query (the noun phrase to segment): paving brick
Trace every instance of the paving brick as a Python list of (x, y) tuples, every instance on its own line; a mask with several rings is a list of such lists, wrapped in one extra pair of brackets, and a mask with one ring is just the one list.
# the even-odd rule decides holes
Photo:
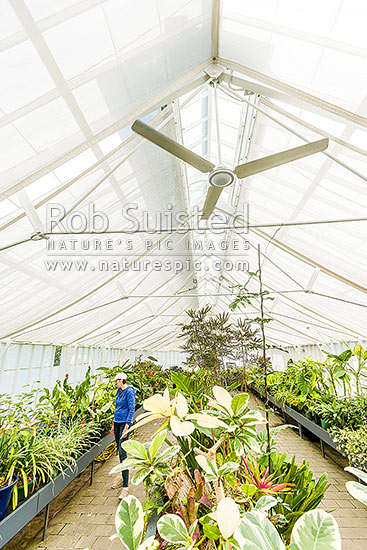
[[(97, 537), (97, 538), (93, 546), (93, 550), (110, 550), (111, 546), (111, 541), (106, 537)], [(123, 548), (121, 544), (120, 550)]]
[(77, 549), (90, 550), (97, 539), (97, 537), (93, 536), (83, 536), (82, 535), (75, 545), (76, 550)]

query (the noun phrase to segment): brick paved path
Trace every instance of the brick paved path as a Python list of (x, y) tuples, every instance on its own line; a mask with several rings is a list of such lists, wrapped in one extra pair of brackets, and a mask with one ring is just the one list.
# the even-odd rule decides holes
[[(118, 491), (110, 488), (112, 477), (107, 474), (113, 466), (118, 463), (118, 457), (112, 457), (96, 472), (93, 486), (85, 485), (72, 499), (50, 522), (46, 540), (42, 543), (39, 536), (28, 546), (26, 550), (119, 550), (123, 548), (119, 540), (109, 541), (108, 537), (114, 533), (114, 518), (118, 502)], [(308, 460), (315, 475), (320, 476), (324, 471), (328, 472), (331, 485), (321, 506), (327, 510), (335, 509), (334, 515), (339, 525), (343, 541), (342, 550), (367, 550), (367, 508), (350, 497), (345, 488), (345, 482), (354, 478), (345, 472), (342, 467), (329, 458), (322, 459), (319, 446), (306, 439), (301, 439), (296, 431), (288, 429), (280, 432), (277, 437), (278, 451), (296, 455), (299, 463), (304, 459)], [(139, 441), (147, 441), (159, 423), (142, 426), (137, 435)], [(131, 486), (131, 493), (143, 501), (144, 495), (142, 486)], [(251, 408), (263, 407), (262, 401), (251, 395)], [(281, 418), (271, 414), (271, 425), (277, 425), (283, 422)]]
[[(367, 507), (350, 496), (345, 487), (345, 482), (356, 478), (345, 472), (342, 467), (329, 457), (322, 458), (319, 445), (308, 440), (300, 438), (297, 431), (290, 428), (280, 432), (276, 438), (278, 453), (286, 452), (290, 455), (295, 455), (299, 464), (305, 459), (309, 461), (311, 469), (318, 478), (325, 470), (329, 476), (330, 486), (320, 507), (326, 510), (334, 510), (333, 514), (339, 526), (342, 539), (342, 550), (367, 550)], [(270, 414), (270, 426), (278, 425), (284, 423), (283, 419), (278, 415)], [(253, 408), (263, 407), (263, 403), (256, 397), (251, 394), (250, 405)]]

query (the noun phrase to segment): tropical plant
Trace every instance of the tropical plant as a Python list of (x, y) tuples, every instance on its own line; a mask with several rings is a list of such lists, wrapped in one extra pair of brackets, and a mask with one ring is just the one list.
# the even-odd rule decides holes
[(355, 367), (349, 363), (348, 371), (354, 378), (355, 383), (356, 387), (356, 391), (357, 395), (361, 395), (362, 389), (364, 389), (363, 382), (367, 381), (367, 350), (364, 350), (361, 345), (357, 345), (353, 348), (348, 345), (349, 350), (351, 353), (351, 358), (354, 357), (357, 359), (357, 366)]
[(349, 464), (365, 471), (367, 471), (367, 426), (365, 425), (355, 429), (351, 428), (335, 429), (332, 432), (333, 439), (337, 442), (339, 450), (348, 458)]
[(187, 399), (191, 400), (191, 403), (194, 409), (198, 412), (206, 406), (208, 399), (207, 393), (208, 394), (212, 385), (212, 377), (209, 371), (201, 369), (190, 374), (184, 373), (171, 372), (170, 375), (173, 386), (172, 393), (181, 392)]
[(147, 520), (150, 507), (150, 490), (156, 483), (173, 475), (173, 469), (169, 461), (180, 451), (180, 446), (172, 446), (160, 452), (159, 450), (164, 442), (166, 435), (166, 431), (158, 433), (152, 442), (143, 444), (137, 441), (132, 440), (125, 442), (122, 446), (130, 456), (117, 466), (110, 471), (110, 474), (118, 473), (126, 469), (136, 469), (137, 471), (132, 479), (132, 483), (136, 485), (143, 483), (145, 487), (145, 493), (146, 497), (144, 505), (145, 507), (145, 524)]
[(222, 438), (230, 442), (232, 449), (237, 456), (241, 456), (246, 452), (259, 450), (257, 439), (256, 426), (266, 422), (260, 411), (252, 410), (248, 407), (248, 394), (244, 393), (236, 394), (233, 398), (227, 390), (219, 386), (214, 386), (212, 390), (215, 399), (208, 402), (208, 406), (213, 408), (218, 419), (226, 425), (226, 432), (222, 434)]
[(225, 424), (214, 416), (206, 413), (189, 413), (189, 407), (186, 399), (179, 391), (171, 401), (168, 389), (166, 388), (163, 394), (156, 394), (144, 401), (143, 406), (147, 412), (137, 417), (137, 424), (128, 431), (135, 429), (149, 422), (158, 418), (165, 418), (165, 422), (161, 425), (161, 429), (165, 429), (169, 424), (172, 432), (176, 436), (186, 436), (191, 434), (196, 428), (194, 421), (201, 427), (214, 429), (220, 427), (227, 428)]
[(364, 482), (363, 484), (355, 481), (350, 481), (346, 482), (346, 488), (349, 493), (352, 497), (356, 499), (363, 504), (367, 505), (367, 474), (361, 470), (356, 468), (350, 467), (346, 467), (344, 470), (356, 476), (356, 477)]
[(57, 380), (53, 389), (43, 388), (39, 400), (40, 403), (45, 402), (50, 408), (52, 412), (51, 416), (47, 413), (42, 420), (52, 420), (55, 415), (59, 426), (62, 420), (73, 419), (79, 416), (87, 417), (91, 401), (91, 395), (93, 392), (95, 381), (95, 377), (90, 375), (91, 367), (87, 368), (84, 379), (74, 387), (68, 382), (69, 375), (66, 374), (63, 381)]
[[(301, 465), (297, 465), (295, 457), (289, 458), (286, 453), (281, 454), (275, 453), (271, 453), (271, 470), (280, 483), (284, 484), (291, 483), (295, 485), (291, 490), (282, 493), (277, 505), (273, 507), (274, 514), (282, 516), (285, 520), (281, 525), (277, 525), (278, 530), (288, 539), (297, 519), (306, 512), (315, 509), (321, 502), (329, 485), (327, 473), (323, 473), (318, 480), (314, 480), (314, 475), (308, 462), (304, 460)], [(258, 459), (259, 465), (263, 467), (268, 465), (268, 459), (264, 456)]]
[[(295, 485), (294, 483), (282, 482), (281, 476), (275, 477), (275, 472), (269, 474), (269, 467), (261, 467), (256, 461), (254, 457), (246, 457), (242, 456), (242, 463), (245, 467), (240, 470), (246, 484), (255, 487), (256, 491), (253, 495), (255, 498), (266, 494), (273, 495), (277, 493), (291, 490)], [(274, 482), (278, 480), (278, 484)]]
[[(197, 541), (195, 535), (196, 521), (188, 529), (182, 519), (173, 514), (164, 515), (158, 522), (157, 528), (162, 539), (175, 545), (177, 549), (187, 550), (199, 545), (207, 538), (211, 540), (215, 548), (229, 549), (232, 545), (240, 550), (285, 550), (285, 545), (273, 524), (268, 519), (263, 510), (253, 510), (244, 513), (242, 517), (238, 506), (233, 499), (227, 497), (220, 501), (216, 510), (215, 519), (211, 524), (205, 524), (204, 536)], [(341, 539), (337, 523), (331, 515), (322, 510), (311, 510), (298, 519), (294, 527), (290, 543), (290, 550), (309, 550), (314, 547), (320, 550), (341, 550)]]
[(364, 424), (367, 418), (367, 400), (360, 396), (353, 398), (347, 398), (333, 399), (327, 402), (316, 402), (309, 407), (310, 411), (318, 415), (323, 420), (328, 423), (333, 427), (341, 428), (348, 427), (355, 429)]
[(126, 441), (122, 445), (123, 448), (130, 456), (110, 471), (110, 474), (115, 474), (127, 469), (132, 469), (137, 470), (132, 479), (132, 483), (137, 485), (143, 482), (146, 488), (146, 496), (149, 501), (149, 486), (153, 486), (155, 482), (163, 477), (167, 478), (173, 475), (173, 471), (170, 460), (180, 451), (179, 445), (172, 445), (162, 451), (159, 450), (165, 441), (167, 432), (162, 431), (155, 436), (151, 443), (141, 443), (135, 440)]
[(233, 327), (229, 319), (229, 314), (226, 313), (214, 315), (210, 315), (211, 307), (207, 306), (198, 310), (189, 310), (186, 312), (190, 319), (188, 323), (181, 323), (181, 336), (186, 340), (182, 348), (188, 353), (188, 363), (197, 367), (208, 370), (214, 377), (214, 381), (218, 382), (222, 382), (221, 373), (224, 367), (224, 357), (230, 353), (234, 346), (234, 334)]
[(351, 378), (348, 372), (347, 364), (352, 354), (349, 349), (344, 351), (338, 355), (332, 354), (324, 350), (322, 351), (327, 355), (327, 359), (325, 362), (325, 367), (328, 374), (328, 379), (331, 391), (334, 396), (339, 396), (338, 388), (340, 384), (342, 384), (344, 397), (347, 395), (347, 391), (351, 392), (351, 386), (350, 382)]
[(159, 542), (154, 540), (155, 536), (152, 536), (143, 542), (145, 531), (144, 518), (144, 514), (142, 506), (138, 499), (134, 495), (129, 495), (120, 502), (115, 517), (115, 522), (116, 534), (109, 538), (112, 539), (119, 538), (124, 547), (128, 550), (156, 550), (159, 546)]

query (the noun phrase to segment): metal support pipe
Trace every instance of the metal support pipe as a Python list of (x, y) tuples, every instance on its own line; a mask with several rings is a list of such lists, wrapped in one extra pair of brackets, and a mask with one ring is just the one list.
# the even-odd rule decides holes
[(44, 524), (43, 528), (42, 541), (44, 541), (46, 537), (48, 524), (49, 517), (50, 503), (46, 505), (45, 513)]
[(90, 485), (91, 487), (93, 483), (94, 473), (95, 466), (95, 462), (94, 460), (91, 462), (91, 466), (90, 481)]

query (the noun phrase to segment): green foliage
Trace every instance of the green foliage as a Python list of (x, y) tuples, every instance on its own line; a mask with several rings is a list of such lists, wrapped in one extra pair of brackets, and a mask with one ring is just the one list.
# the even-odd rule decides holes
[(358, 482), (350, 481), (346, 483), (346, 487), (351, 496), (356, 499), (363, 504), (367, 505), (367, 474), (361, 470), (351, 467), (346, 467), (345, 470), (354, 475), (364, 482), (363, 484)]
[(167, 431), (162, 431), (155, 437), (151, 443), (141, 443), (135, 440), (127, 441), (121, 445), (130, 457), (129, 457), (111, 470), (110, 474), (118, 473), (126, 469), (136, 469), (137, 471), (132, 479), (132, 483), (137, 485), (143, 482), (146, 486), (153, 485), (157, 479), (169, 477), (173, 475), (173, 471), (171, 466), (170, 461), (180, 450), (179, 446), (171, 446), (160, 452), (159, 451), (165, 440)]
[(117, 535), (124, 547), (128, 550), (156, 550), (159, 545), (157, 541), (154, 541), (154, 536), (150, 537), (145, 541), (143, 541), (145, 531), (144, 520), (144, 515), (141, 503), (139, 501), (135, 496), (130, 495), (122, 500), (117, 510), (115, 517), (115, 524)]
[(191, 399), (193, 407), (198, 411), (204, 408), (208, 400), (207, 395), (212, 385), (212, 378), (210, 372), (205, 370), (199, 370), (190, 374), (184, 373), (171, 372), (170, 374), (173, 387), (173, 393), (181, 392), (186, 398)]
[(338, 448), (348, 459), (350, 464), (367, 472), (367, 426), (365, 425), (355, 430), (351, 428), (335, 429), (332, 432), (333, 438), (338, 444)]
[[(299, 467), (296, 463), (295, 458), (289, 459), (286, 453), (281, 454), (271, 453), (271, 471), (278, 480), (279, 483), (293, 483), (294, 487), (291, 490), (281, 494), (281, 499), (274, 508), (274, 513), (283, 515), (286, 520), (286, 524), (278, 528), (284, 536), (289, 537), (296, 521), (301, 515), (308, 511), (315, 509), (321, 502), (329, 485), (327, 481), (329, 476), (325, 473), (316, 481), (307, 461), (303, 461)], [(268, 464), (267, 458), (263, 457), (260, 461), (264, 466)]]
[(165, 540), (173, 544), (177, 547), (183, 550), (188, 550), (194, 543), (193, 535), (196, 527), (196, 521), (188, 530), (184, 522), (178, 515), (172, 514), (167, 514), (160, 518), (158, 521), (157, 527), (159, 535)]
[(214, 378), (211, 382), (216, 382), (220, 381), (221, 371), (223, 367), (223, 359), (233, 348), (232, 342), (234, 337), (233, 330), (228, 314), (220, 314), (213, 316), (209, 316), (211, 307), (207, 306), (197, 310), (189, 310), (186, 312), (190, 319), (188, 323), (181, 323), (181, 335), (185, 340), (185, 344), (181, 347), (188, 353), (188, 360), (189, 364), (211, 372)]
[(147, 360), (143, 360), (140, 354), (131, 365), (127, 360), (121, 366), (109, 367), (101, 367), (97, 370), (103, 373), (108, 382), (108, 385), (115, 393), (114, 378), (118, 373), (122, 371), (126, 373), (128, 377), (128, 384), (134, 386), (136, 394), (136, 401), (140, 403), (153, 394), (158, 392), (162, 392), (166, 387), (170, 387), (171, 383), (169, 370), (165, 370), (159, 365), (154, 362), (150, 355)]
[(328, 402), (319, 402), (314, 404), (309, 407), (309, 410), (320, 417), (324, 421), (329, 423), (332, 427), (339, 428), (349, 427), (355, 429), (367, 422), (367, 398), (360, 396), (352, 398), (344, 398), (334, 399)]

